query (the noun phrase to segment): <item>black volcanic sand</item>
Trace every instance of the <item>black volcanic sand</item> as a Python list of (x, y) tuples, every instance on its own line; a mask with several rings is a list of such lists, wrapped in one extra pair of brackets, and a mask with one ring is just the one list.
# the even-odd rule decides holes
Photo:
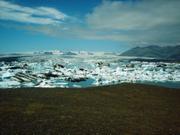
[(155, 86), (135, 84), (123, 84), (121, 85), (89, 88), (83, 89), (63, 89), (59, 88), (51, 89), (34, 88), (30, 89), (8, 89), (0, 90), (0, 135), (180, 135), (180, 89), (172, 89)]

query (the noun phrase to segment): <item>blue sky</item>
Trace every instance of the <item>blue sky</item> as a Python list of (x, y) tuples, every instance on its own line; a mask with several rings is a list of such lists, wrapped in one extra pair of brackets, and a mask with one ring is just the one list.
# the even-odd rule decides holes
[(163, 46), (170, 45), (176, 45), (180, 43), (179, 34), (180, 36), (180, 18), (179, 9), (180, 0), (174, 0), (170, 1), (166, 0), (116, 0), (0, 0), (0, 52), (15, 52), (49, 50), (78, 51), (82, 50), (89, 51), (106, 51), (121, 52), (135, 46), (142, 46), (155, 44)]

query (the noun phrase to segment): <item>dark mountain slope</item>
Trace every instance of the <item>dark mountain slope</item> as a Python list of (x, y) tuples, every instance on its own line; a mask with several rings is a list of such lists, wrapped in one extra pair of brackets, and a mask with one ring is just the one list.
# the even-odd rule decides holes
[(150, 57), (154, 58), (167, 59), (179, 59), (180, 61), (180, 45), (178, 46), (168, 46), (164, 47), (156, 46), (140, 47), (136, 47), (129, 50), (121, 54), (121, 56), (129, 56), (144, 57)]

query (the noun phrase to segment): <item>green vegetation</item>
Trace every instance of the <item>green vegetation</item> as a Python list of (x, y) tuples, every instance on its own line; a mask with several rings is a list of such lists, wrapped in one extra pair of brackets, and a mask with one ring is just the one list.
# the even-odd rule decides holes
[(156, 134), (169, 135), (180, 135), (180, 90), (147, 85), (133, 84), (123, 84), (121, 85), (89, 88), (83, 89), (62, 89), (58, 88), (52, 89), (41, 89), (37, 88), (29, 89), (12, 89), (0, 90), (0, 135), (152, 135)]

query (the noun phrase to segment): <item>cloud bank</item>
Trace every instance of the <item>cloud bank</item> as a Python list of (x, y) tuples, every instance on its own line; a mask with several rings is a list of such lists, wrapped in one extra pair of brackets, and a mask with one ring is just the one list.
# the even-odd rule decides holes
[(24, 26), (18, 26), (18, 28), (28, 29), (27, 30), (39, 32), (58, 37), (77, 38), (97, 40), (108, 40), (115, 41), (124, 42), (131, 45), (150, 45), (154, 44), (159, 45), (175, 45), (180, 44), (180, 0), (142, 0), (133, 2), (131, 1), (111, 1), (105, 0), (98, 6), (93, 8), (92, 12), (85, 15), (84, 18), (78, 18), (79, 21), (67, 21), (70, 17), (64, 13), (54, 8), (48, 7), (37, 7), (35, 8), (25, 7), (8, 2), (4, 1), (0, 1), (0, 20), (7, 20), (33, 24), (39, 24), (36, 26), (32, 25)]
[(26, 7), (15, 4), (5, 1), (0, 1), (0, 19), (4, 20), (15, 21), (24, 23), (41, 24), (57, 24), (64, 20), (67, 16), (67, 15), (59, 11), (54, 8), (46, 7), (40, 7), (34, 8)]
[(87, 15), (87, 22), (89, 26), (93, 29), (104, 31), (107, 31), (108, 35), (112, 37), (112, 39), (116, 40), (120, 40), (132, 43), (155, 44), (175, 44), (180, 43), (180, 0), (142, 0), (135, 3), (134, 2), (110, 1), (105, 1), (99, 6), (94, 9), (93, 12)]
[(129, 2), (115, 1), (114, 2), (108, 1), (104, 1), (103, 4), (95, 8), (93, 12), (91, 14), (87, 15), (87, 21), (89, 25), (95, 28), (100, 29), (106, 29), (125, 30), (146, 30), (165, 25), (170, 25), (179, 24), (180, 22), (180, 13), (179, 15), (180, 8), (179, 10), (180, 6), (179, 7), (180, 1), (178, 0), (170, 0), (172, 1), (166, 0), (143, 0), (136, 3)]

